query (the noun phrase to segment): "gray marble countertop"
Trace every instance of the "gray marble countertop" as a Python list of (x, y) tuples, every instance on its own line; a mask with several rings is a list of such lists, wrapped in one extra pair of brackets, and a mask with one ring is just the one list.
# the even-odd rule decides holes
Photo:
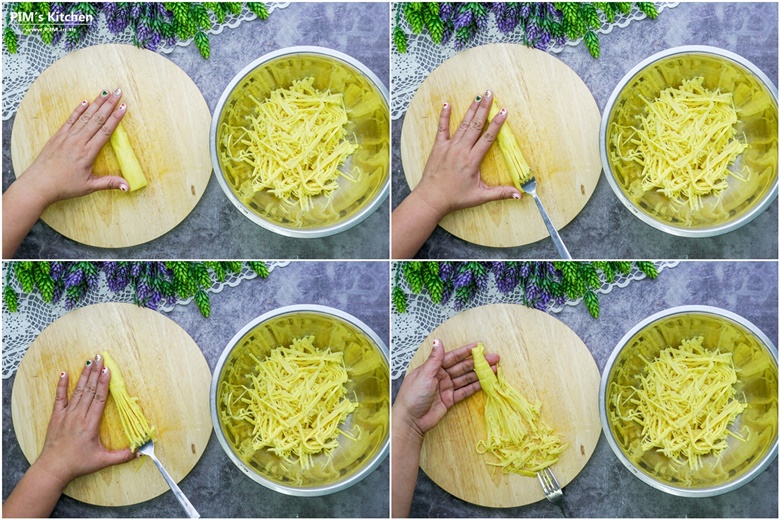
[[(778, 68), (778, 3), (713, 3), (683, 2), (677, 7), (663, 11), (656, 20), (637, 21), (622, 29), (616, 28), (609, 34), (600, 36), (601, 57), (594, 61), (583, 45), (567, 47), (557, 56), (579, 75), (592, 92), (601, 112), (618, 81), (634, 66), (646, 57), (670, 47), (695, 44), (720, 47), (740, 54), (758, 66), (777, 86)], [(590, 200), (579, 215), (559, 233), (574, 258), (588, 259), (647, 258), (736, 258), (753, 259), (778, 258), (778, 205), (776, 201), (753, 222), (734, 232), (708, 239), (689, 239), (671, 236), (644, 223), (630, 213), (617, 198), (603, 174)], [(419, 258), (465, 259), (484, 258), (558, 258), (550, 238), (526, 246), (502, 249), (473, 245), (438, 227), (418, 254)], [(409, 194), (401, 163), (399, 144), (404, 117), (393, 122), (393, 199), (393, 209)]]
[[(227, 287), (220, 293), (211, 295), (212, 315), (207, 319), (202, 317), (195, 305), (177, 306), (168, 316), (188, 332), (202, 350), (212, 372), (223, 350), (235, 333), (254, 318), (270, 310), (293, 304), (318, 304), (330, 306), (352, 314), (372, 328), (387, 345), (389, 336), (388, 303), (389, 268), (386, 262), (293, 262), (286, 267), (275, 269), (266, 280), (257, 278), (245, 281), (233, 288)], [(289, 497), (264, 488), (246, 476), (229, 460), (213, 432), (203, 455), (191, 472), (180, 483), (180, 487), (203, 517), (389, 517), (389, 461), (385, 460), (379, 468), (362, 481), (343, 491), (327, 496), (311, 498)], [(183, 512), (170, 490), (152, 500), (131, 506), (110, 508), (93, 506), (62, 496), (54, 512), (54, 517), (181, 517)], [(2, 441), (2, 477), (3, 501), (8, 496), (29, 466), (17, 442), (12, 423), (10, 407), (14, 378), (3, 380), (2, 407), (3, 424)]]
[[(109, 258), (177, 258), (181, 259), (212, 258), (387, 258), (389, 254), (389, 202), (385, 201), (377, 211), (360, 224), (347, 231), (330, 237), (315, 239), (297, 239), (280, 236), (257, 225), (244, 216), (230, 203), (212, 174), (204, 195), (190, 215), (175, 228), (156, 240), (132, 248), (102, 249), (83, 245), (64, 237), (39, 220), (17, 252), (17, 258), (55, 258), (64, 259)], [(201, 90), (211, 111), (232, 78), (249, 63), (266, 53), (289, 46), (312, 45), (327, 47), (350, 55), (362, 62), (389, 87), (389, 6), (385, 3), (292, 2), (289, 7), (272, 12), (267, 20), (244, 22), (235, 29), (225, 28), (222, 33), (211, 37), (211, 57), (205, 61), (194, 46), (178, 47), (167, 57), (184, 70)], [(14, 119), (3, 121), (3, 192), (14, 178), (10, 157), (10, 137)]]
[[(776, 262), (683, 262), (677, 267), (663, 271), (655, 281), (645, 280), (632, 282), (627, 287), (614, 289), (610, 294), (600, 295), (601, 317), (594, 321), (583, 306), (566, 307), (557, 317), (574, 331), (590, 349), (601, 372), (613, 349), (628, 330), (647, 316), (674, 306), (696, 304), (720, 307), (744, 316), (760, 329), (777, 345), (778, 331), (778, 268)], [(602, 434), (591, 458), (582, 471), (564, 490), (566, 505), (572, 517), (765, 517), (778, 518), (778, 463), (776, 458), (765, 472), (740, 489), (717, 497), (696, 499), (668, 495), (644, 483), (630, 473), (615, 456)], [(410, 516), (422, 517), (558, 517), (562, 514), (557, 507), (544, 500), (524, 507), (503, 509), (492, 509), (473, 505), (448, 494), (420, 471)], [(393, 399), (397, 393), (401, 379), (393, 382)]]

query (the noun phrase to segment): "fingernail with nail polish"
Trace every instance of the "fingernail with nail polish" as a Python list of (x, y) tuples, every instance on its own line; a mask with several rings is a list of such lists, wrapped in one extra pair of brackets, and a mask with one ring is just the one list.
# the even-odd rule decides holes
[(450, 105), (446, 102), (444, 103), (443, 104), (443, 108), (446, 108)]
[(477, 95), (475, 98), (476, 103), (477, 102), (480, 102), (482, 98), (481, 96)]
[(114, 95), (116, 96), (120, 96), (122, 92), (120, 88), (118, 88), (114, 91)]
[(104, 97), (108, 96), (108, 92), (107, 90), (103, 90), (101, 93), (101, 96)]
[(124, 103), (122, 103), (118, 108), (123, 111), (126, 109), (126, 104)]
[(66, 376), (66, 372), (63, 371), (62, 373), (61, 371), (60, 378), (64, 378)]
[(120, 190), (125, 192), (128, 191), (128, 187), (125, 185), (121, 185), (119, 186)]
[(507, 113), (506, 108), (502, 108), (499, 112), (500, 115), (503, 115)]
[(485, 97), (490, 98), (492, 96), (492, 92), (489, 90), (487, 90), (485, 94)]
[(521, 195), (518, 193), (514, 193), (512, 196), (514, 199), (519, 200), (521, 199)]
[(434, 339), (433, 344), (433, 346), (438, 347), (442, 346), (442, 343), (440, 339)]
[(98, 362), (102, 359), (102, 358), (100, 354), (96, 354), (95, 357), (95, 361)]
[(87, 100), (83, 100), (81, 103), (82, 106), (86, 106), (88, 103), (88, 101)]
[(104, 366), (101, 371), (102, 374), (104, 374), (108, 373), (108, 368)]
[(92, 364), (92, 360), (90, 359), (89, 358), (86, 362), (86, 367), (90, 367)]

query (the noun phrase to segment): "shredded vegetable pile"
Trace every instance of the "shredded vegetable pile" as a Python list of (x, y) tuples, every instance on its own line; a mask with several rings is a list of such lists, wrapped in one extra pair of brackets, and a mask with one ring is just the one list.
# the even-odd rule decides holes
[(613, 423), (617, 424), (621, 421), (632, 421), (642, 426), (641, 449), (645, 451), (656, 449), (679, 464), (687, 463), (692, 471), (702, 467), (701, 457), (711, 453), (718, 455), (728, 447), (726, 438), (730, 435), (740, 440), (745, 439), (727, 428), (747, 406), (736, 399), (737, 373), (730, 353), (722, 353), (717, 349), (711, 350), (703, 347), (703, 336), (684, 340), (680, 346), (665, 348), (652, 362), (642, 358), (646, 366), (645, 373), (638, 376), (638, 386), (617, 388), (613, 393), (612, 402)]
[(106, 350), (103, 354), (104, 365), (110, 370), (109, 392), (116, 405), (124, 432), (130, 444), (130, 449), (134, 451), (153, 438), (157, 430), (149, 422), (138, 403), (138, 398), (129, 395), (124, 378), (118, 365)]
[(339, 187), (338, 178), (342, 176), (354, 182), (355, 178), (338, 169), (359, 146), (349, 140), (345, 128), (349, 120), (342, 95), (319, 91), (313, 86), (314, 78), (310, 77), (292, 83), (291, 87), (275, 89), (263, 102), (250, 95), (256, 106), (255, 114), (245, 117), (245, 124), (237, 127), (224, 124), (222, 134), (223, 160), (248, 164), (252, 169), (252, 188), (255, 192), (267, 190), (287, 204), (298, 204), (303, 211), (311, 207), (311, 198), (321, 194), (329, 195)]
[(679, 88), (671, 87), (663, 90), (653, 102), (641, 97), (646, 105), (644, 115), (638, 116), (640, 123), (637, 127), (628, 127), (627, 138), (624, 131), (612, 131), (612, 161), (620, 160), (637, 163), (642, 169), (641, 189), (645, 192), (656, 189), (679, 204), (687, 204), (693, 211), (701, 207), (701, 197), (711, 194), (719, 196), (727, 189), (729, 175), (744, 181), (742, 176), (727, 169), (748, 145), (737, 138), (735, 127), (738, 117), (731, 93), (722, 93), (718, 90), (710, 91), (703, 86), (703, 76), (683, 81)]
[(487, 440), (480, 440), (477, 445), (477, 452), (493, 454), (499, 461), (486, 463), (500, 467), (504, 473), (515, 473), (533, 477), (539, 471), (557, 462), (560, 454), (568, 447), (567, 443), (562, 444), (560, 439), (550, 427), (541, 420), (541, 402), (537, 400), (533, 405), (506, 381), (500, 365), (495, 375), (484, 356), (484, 345), (480, 342), (472, 351), (475, 368), (483, 391), (486, 393), (485, 418), (487, 430)]
[(339, 446), (338, 439), (339, 434), (356, 441), (360, 432), (346, 432), (339, 427), (358, 406), (358, 402), (348, 399), (345, 385), (349, 379), (342, 352), (333, 352), (329, 349), (318, 349), (313, 345), (314, 335), (293, 340), (292, 345), (276, 347), (263, 361), (253, 357), (257, 370), (250, 376), (251, 384), (242, 387), (239, 394), (230, 392), (223, 396), (228, 412), (223, 412), (223, 419), (246, 421), (252, 425), (252, 448), (257, 451), (266, 448), (287, 461), (296, 461), (303, 470), (312, 467), (312, 456), (321, 453), (329, 455)]

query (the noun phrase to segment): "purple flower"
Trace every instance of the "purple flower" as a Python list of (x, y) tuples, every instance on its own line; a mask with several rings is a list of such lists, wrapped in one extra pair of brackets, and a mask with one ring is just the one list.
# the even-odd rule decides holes
[(446, 304), (449, 300), (451, 296), (453, 291), (452, 286), (451, 284), (445, 284), (442, 293), (442, 297), (441, 304)]
[(52, 262), (50, 265), (50, 275), (54, 281), (60, 280), (63, 274), (64, 270), (64, 264), (61, 262)]
[(529, 41), (535, 41), (539, 35), (539, 28), (534, 18), (530, 18), (526, 26), (526, 39)]
[(555, 44), (558, 46), (562, 46), (565, 44), (565, 40), (566, 41), (564, 36), (557, 36), (555, 40)]
[(141, 275), (142, 265), (140, 262), (134, 262), (131, 267), (130, 270), (130, 275), (134, 278), (136, 278)]
[(539, 295), (540, 291), (535, 278), (530, 278), (527, 283), (525, 288), (526, 292), (525, 294), (526, 298), (529, 302), (535, 300)]
[(476, 17), (476, 24), (479, 30), (483, 30), (487, 29), (489, 19), (487, 14), (484, 14), (486, 15)]
[(142, 301), (146, 300), (152, 293), (152, 289), (148, 281), (145, 277), (143, 277), (138, 279), (136, 283), (136, 294), (138, 299)]
[(468, 269), (465, 269), (457, 275), (454, 280), (454, 285), (455, 289), (465, 287), (471, 284), (473, 280), (473, 275), (472, 271)]
[(52, 300), (52, 304), (56, 304), (60, 299), (63, 293), (63, 288), (61, 285), (57, 284), (54, 289), (53, 294)]
[(519, 270), (521, 277), (526, 278), (529, 276), (530, 272), (530, 267), (531, 267), (529, 262), (523, 262), (520, 267)]
[(460, 28), (467, 27), (471, 25), (474, 19), (472, 11), (464, 7), (454, 20), (454, 24), (455, 28)]
[(529, 17), (531, 12), (531, 7), (530, 3), (526, 2), (525, 2), (521, 4), (519, 11), (520, 16), (521, 18), (525, 19)]
[(93, 290), (97, 288), (99, 281), (99, 276), (96, 274), (91, 274), (86, 276), (86, 280), (88, 288), (91, 290)]
[(134, 2), (130, 10), (130, 17), (134, 19), (136, 19), (140, 17), (141, 13), (141, 4), (138, 2)]
[(84, 278), (84, 273), (79, 269), (70, 272), (67, 276), (65, 280), (65, 287), (70, 288), (81, 284)]
[(439, 266), (439, 276), (442, 281), (446, 281), (451, 279), (454, 272), (454, 265), (450, 262), (442, 262)]
[(476, 277), (476, 284), (479, 290), (482, 291), (486, 290), (488, 285), (488, 275), (486, 272), (484, 275)]
[(454, 12), (454, 5), (450, 2), (441, 2), (439, 5), (439, 15), (442, 20), (445, 21), (452, 19)]
[(449, 24), (445, 24), (442, 35), (442, 45), (444, 45), (449, 42), (450, 38), (452, 37), (453, 31), (452, 26)]

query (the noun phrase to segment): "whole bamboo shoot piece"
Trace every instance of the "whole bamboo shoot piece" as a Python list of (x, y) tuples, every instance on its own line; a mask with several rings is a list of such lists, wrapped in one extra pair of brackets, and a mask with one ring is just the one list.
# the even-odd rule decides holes
[(501, 366), (495, 375), (484, 355), (484, 345), (480, 342), (472, 350), (475, 371), (487, 398), (484, 411), (487, 434), (487, 439), (478, 441), (476, 448), (478, 453), (490, 453), (496, 458), (496, 462), (485, 462), (489, 465), (500, 467), (504, 473), (517, 473), (521, 475), (533, 477), (539, 471), (557, 462), (560, 454), (568, 447), (549, 426), (541, 420), (541, 402), (537, 400), (533, 405), (505, 380)]
[(134, 451), (151, 439), (156, 430), (145, 417), (138, 403), (138, 398), (130, 396), (127, 390), (125, 381), (119, 367), (107, 351), (103, 351), (102, 355), (104, 359), (104, 364), (110, 371), (109, 391), (117, 407), (124, 432), (130, 444), (130, 449)]
[[(514, 135), (508, 125), (504, 123), (498, 133), (497, 138), (498, 144), (507, 166), (512, 177), (513, 182), (516, 188), (522, 191), (521, 185), (533, 177), (533, 172), (525, 159)], [(488, 118), (491, 122), (498, 113), (498, 101), (494, 98), (493, 103), (490, 109)]]
[(128, 183), (130, 192), (134, 191), (147, 186), (147, 182), (140, 165), (133, 150), (126, 132), (120, 120), (120, 122), (110, 138), (110, 143), (118, 161), (120, 169), (122, 175)]

